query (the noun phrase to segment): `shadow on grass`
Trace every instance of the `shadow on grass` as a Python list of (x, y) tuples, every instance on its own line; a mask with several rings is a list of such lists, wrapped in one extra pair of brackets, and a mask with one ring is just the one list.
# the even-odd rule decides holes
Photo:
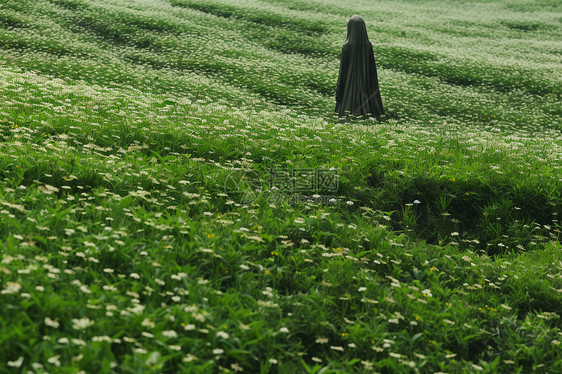
[(403, 231), (417, 239), (424, 240), (429, 244), (443, 245), (449, 243), (455, 243), (461, 247), (482, 250), (491, 256), (508, 252), (532, 249), (549, 240), (560, 240), (561, 234), (556, 218), (562, 213), (562, 206), (557, 188), (542, 186), (535, 182), (521, 183), (506, 178), (489, 181), (482, 179), (451, 180), (437, 176), (392, 176), (380, 169), (373, 169), (366, 179), (366, 184), (376, 192), (376, 201), (363, 202), (368, 205), (374, 205), (379, 210), (396, 212), (392, 215), (391, 226), (394, 230)]

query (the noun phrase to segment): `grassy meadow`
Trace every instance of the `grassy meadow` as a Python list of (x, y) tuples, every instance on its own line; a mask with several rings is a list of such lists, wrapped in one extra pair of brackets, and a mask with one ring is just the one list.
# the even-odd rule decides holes
[[(562, 107), (562, 4), (556, 0), (394, 1), (279, 0), (1, 0), (0, 5), (0, 373), (536, 373), (562, 372)], [(339, 57), (350, 15), (362, 15), (374, 48), (385, 115), (377, 120), (349, 121), (333, 118)]]

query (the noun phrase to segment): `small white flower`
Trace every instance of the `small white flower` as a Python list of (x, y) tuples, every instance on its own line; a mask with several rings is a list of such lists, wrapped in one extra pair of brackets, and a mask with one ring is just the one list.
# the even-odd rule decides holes
[(279, 329), (279, 332), (285, 333), (289, 333), (289, 329), (287, 327), (283, 327)]
[(175, 338), (179, 335), (173, 330), (166, 330), (161, 332), (164, 337), (171, 338)]
[(149, 318), (145, 318), (141, 323), (141, 326), (145, 327), (154, 328), (155, 326), (154, 322), (152, 322)]
[(81, 339), (74, 338), (70, 340), (72, 341), (71, 342), (76, 345), (83, 346), (87, 345), (85, 341)]
[(413, 201), (413, 204), (419, 204), (422, 202), (420, 201), (416, 199), (416, 200)]
[(22, 363), (23, 363), (24, 359), (21, 355), (17, 360), (13, 361), (8, 361), (7, 364), (10, 367), (18, 368), (21, 367)]
[(239, 364), (235, 363), (231, 364), (231, 369), (232, 369), (236, 372), (242, 372), (243, 370), (243, 369)]
[(220, 355), (224, 353), (224, 350), (220, 348), (217, 348), (213, 349), (212, 353), (215, 355)]
[(15, 282), (6, 282), (6, 286), (5, 287), (1, 292), (1, 294), (12, 294), (20, 292), (21, 286), (19, 283)]
[(227, 339), (229, 338), (229, 334), (223, 331), (218, 331), (216, 334), (216, 336), (223, 339)]
[(46, 361), (49, 363), (56, 366), (56, 367), (60, 367), (61, 364), (59, 359), (60, 355), (56, 355), (56, 356), (51, 357)]
[(112, 341), (112, 340), (109, 336), (105, 335), (107, 336), (96, 336), (92, 337), (92, 341), (97, 342), (104, 342), (111, 343)]
[(346, 204), (350, 206), (354, 205), (355, 204), (351, 201), (346, 201)]
[(477, 365), (473, 363), (472, 366), (472, 368), (478, 371), (482, 371), (485, 369), (481, 366)]
[(196, 356), (191, 354), (187, 354), (187, 356), (183, 358), (182, 362), (189, 362), (197, 360), (197, 357)]
[(72, 319), (73, 327), (73, 329), (79, 330), (88, 328), (88, 327), (92, 326), (95, 322), (86, 317), (78, 319)]
[(44, 322), (46, 326), (54, 328), (58, 328), (60, 324), (59, 323), (57, 320), (53, 320), (48, 317), (45, 317)]
[(154, 365), (160, 360), (161, 354), (160, 356), (160, 352), (156, 351), (157, 352), (152, 352), (148, 357), (144, 363), (149, 366)]
[(88, 294), (92, 293), (88, 288), (86, 285), (82, 285), (81, 287), (80, 285), (80, 290), (85, 293)]

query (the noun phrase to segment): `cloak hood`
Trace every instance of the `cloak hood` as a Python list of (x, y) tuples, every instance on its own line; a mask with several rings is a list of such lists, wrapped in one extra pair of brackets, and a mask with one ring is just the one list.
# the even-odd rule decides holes
[(370, 43), (368, 39), (366, 25), (363, 19), (359, 15), (355, 15), (350, 18), (348, 22), (346, 43), (361, 45), (365, 44)]

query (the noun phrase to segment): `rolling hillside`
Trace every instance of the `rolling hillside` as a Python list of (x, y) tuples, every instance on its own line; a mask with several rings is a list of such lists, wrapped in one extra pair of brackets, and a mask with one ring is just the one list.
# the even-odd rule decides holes
[[(169, 373), (230, 372), (295, 373), (376, 372), (381, 373), (556, 372), (562, 370), (562, 225), (562, 116), (560, 90), (562, 86), (562, 6), (556, 1), (376, 1), (360, 0), (352, 7), (335, 0), (2, 0), (0, 12), (0, 373)], [(378, 120), (348, 121), (332, 117), (339, 59), (349, 16), (362, 15), (373, 45), (386, 115)]]

